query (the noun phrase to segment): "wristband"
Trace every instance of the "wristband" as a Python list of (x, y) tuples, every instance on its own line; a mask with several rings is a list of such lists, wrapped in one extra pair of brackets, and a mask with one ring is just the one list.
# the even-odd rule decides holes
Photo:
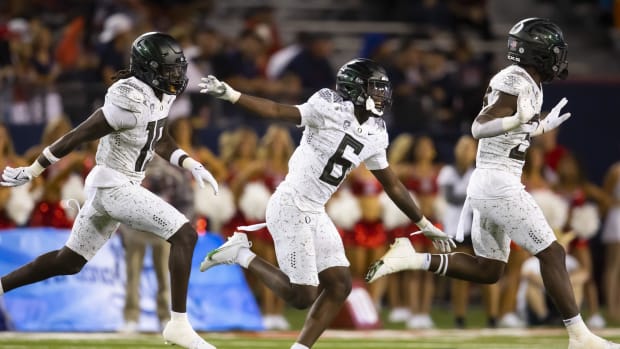
[(61, 160), (53, 154), (48, 146), (43, 150), (41, 154), (28, 168), (29, 173), (34, 177), (38, 176), (49, 166)]
[(171, 164), (180, 167), (182, 167), (183, 161), (190, 156), (183, 150), (179, 148), (174, 151), (171, 155), (169, 160)]
[(48, 162), (39, 164), (44, 168), (45, 168), (59, 161), (60, 159), (51, 153), (49, 146), (43, 149), (41, 156), (42, 155), (44, 159), (45, 160)]
[(229, 101), (233, 104), (235, 104), (239, 99), (241, 95), (241, 93), (229, 87), (229, 89), (230, 89), (228, 94), (229, 96)]
[(36, 160), (27, 168), (29, 173), (34, 177), (38, 177), (45, 169), (38, 161), (39, 160)]
[(419, 221), (415, 223), (421, 230), (423, 230), (427, 229), (429, 225), (433, 225), (427, 218), (423, 216)]

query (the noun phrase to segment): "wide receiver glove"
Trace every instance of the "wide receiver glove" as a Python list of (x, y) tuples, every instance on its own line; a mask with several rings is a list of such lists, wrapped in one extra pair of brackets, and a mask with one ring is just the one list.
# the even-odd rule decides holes
[(568, 102), (566, 98), (562, 98), (552, 109), (545, 118), (541, 120), (539, 126), (531, 134), (531, 136), (537, 136), (544, 133), (556, 128), (565, 121), (571, 116), (570, 112), (560, 115), (561, 110)]
[(35, 177), (31, 172), (30, 167), (23, 167), (13, 168), (7, 166), (4, 170), (2, 174), (2, 180), (0, 183), (1, 186), (10, 187), (19, 186), (29, 182)]
[(217, 195), (219, 191), (219, 185), (214, 177), (209, 171), (204, 168), (204, 166), (196, 161), (190, 165), (192, 166), (185, 167), (190, 170), (194, 178), (200, 187), (202, 188), (206, 187), (204, 181), (206, 181), (210, 184), (213, 189), (215, 195)]
[(442, 253), (447, 253), (451, 252), (452, 248), (456, 248), (456, 245), (452, 238), (445, 233), (441, 230), (433, 225), (429, 220), (424, 217), (416, 224), (420, 229), (420, 231), (414, 232), (409, 235), (413, 235), (422, 234), (428, 238), (432, 240), (434, 247)]
[(209, 75), (205, 78), (201, 78), (202, 82), (197, 85), (201, 88), (200, 93), (208, 94), (220, 99), (226, 100), (234, 104), (240, 97), (241, 93), (237, 91), (231, 87), (225, 82), (219, 81), (214, 75)]

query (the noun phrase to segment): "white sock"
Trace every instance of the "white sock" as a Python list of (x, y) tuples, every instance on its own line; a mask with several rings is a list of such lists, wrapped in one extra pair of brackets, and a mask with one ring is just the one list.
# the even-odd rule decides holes
[(247, 269), (252, 260), (256, 257), (256, 254), (253, 252), (248, 248), (241, 248), (238, 253), (237, 257), (237, 261), (239, 265), (246, 269)]
[(572, 318), (563, 320), (569, 335), (569, 337), (574, 338), (580, 338), (588, 335), (591, 333), (585, 324), (580, 314), (579, 314)]
[(184, 322), (188, 322), (188, 320), (187, 313), (182, 313), (171, 311), (171, 321), (176, 322), (180, 321)]
[(290, 349), (310, 349), (310, 348), (304, 345), (298, 343), (294, 343), (291, 347)]

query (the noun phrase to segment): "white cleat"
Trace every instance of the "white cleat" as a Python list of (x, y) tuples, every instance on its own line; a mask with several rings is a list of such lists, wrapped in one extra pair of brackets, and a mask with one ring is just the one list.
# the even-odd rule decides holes
[(249, 242), (245, 233), (235, 232), (224, 244), (208, 253), (206, 257), (203, 260), (200, 266), (200, 271), (203, 272), (216, 265), (223, 264), (236, 264), (238, 260), (236, 260), (238, 253), (241, 248), (251, 248), (251, 242)]
[(620, 349), (620, 345), (604, 339), (593, 334), (592, 334), (584, 338), (579, 339), (569, 338), (569, 342), (568, 349)]
[(177, 345), (184, 348), (191, 349), (216, 349), (216, 347), (210, 344), (200, 337), (192, 328), (188, 321), (169, 321), (163, 331), (163, 337), (165, 341), (165, 344), (172, 345)]
[(367, 282), (371, 283), (386, 275), (404, 270), (416, 270), (421, 269), (424, 261), (423, 255), (416, 252), (407, 236), (400, 238), (396, 238), (394, 243), (390, 247), (390, 248), (382, 258), (371, 265), (365, 278)]

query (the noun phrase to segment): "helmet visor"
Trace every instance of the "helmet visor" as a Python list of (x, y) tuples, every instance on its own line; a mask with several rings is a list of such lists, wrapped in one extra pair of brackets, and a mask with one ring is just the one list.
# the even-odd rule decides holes
[(162, 65), (161, 74), (164, 79), (170, 83), (169, 91), (175, 94), (179, 94), (183, 91), (187, 84), (187, 79), (186, 75), (187, 67), (187, 62), (183, 62), (179, 63), (171, 64), (166, 64)]
[(367, 92), (368, 96), (372, 98), (378, 110), (383, 110), (391, 105), (392, 91), (391, 85), (389, 81), (384, 80), (370, 79), (368, 82)]

